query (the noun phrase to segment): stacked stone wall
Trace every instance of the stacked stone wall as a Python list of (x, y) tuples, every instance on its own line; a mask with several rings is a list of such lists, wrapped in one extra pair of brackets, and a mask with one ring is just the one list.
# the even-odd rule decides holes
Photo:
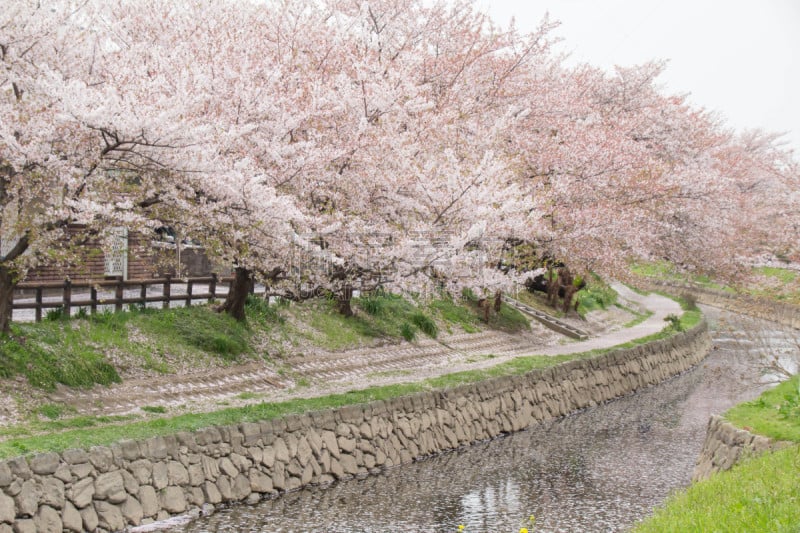
[(733, 312), (775, 322), (787, 326), (800, 329), (800, 306), (790, 304), (764, 298), (759, 298), (748, 295), (731, 293), (712, 289), (692, 284), (677, 284), (653, 281), (641, 284), (650, 290), (661, 290), (671, 293), (681, 295), (685, 294), (694, 297), (697, 302), (721, 308)]
[(683, 372), (702, 361), (712, 344), (705, 322), (691, 330), (663, 340), (517, 376), (498, 378), (458, 387), (264, 421), (209, 428), (137, 441), (127, 440), (112, 445), (22, 457), (0, 462), (0, 532), (115, 531), (220, 504), (250, 502), (314, 484), (326, 484), (356, 476), (362, 476), (515, 431), (644, 389)]
[(710, 418), (706, 438), (693, 474), (693, 481), (698, 481), (706, 479), (716, 472), (728, 470), (743, 458), (782, 448), (792, 443), (781, 441), (776, 441), (760, 435), (752, 434), (747, 429), (739, 429), (719, 416), (715, 415)]

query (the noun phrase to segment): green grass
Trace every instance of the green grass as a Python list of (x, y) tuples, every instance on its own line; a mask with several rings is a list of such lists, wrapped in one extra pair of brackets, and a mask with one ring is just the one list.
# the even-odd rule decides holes
[(746, 428), (750, 431), (773, 439), (792, 441), (800, 443), (800, 374), (763, 393), (757, 399), (739, 404), (728, 411), (723, 415), (727, 420), (739, 427)]
[(444, 322), (451, 325), (457, 325), (463, 329), (466, 333), (474, 333), (480, 330), (479, 324), (480, 320), (475, 312), (463, 305), (458, 304), (450, 296), (445, 296), (434, 300), (428, 304), (428, 309), (433, 315), (438, 317)]
[[(58, 383), (72, 387), (90, 387), (96, 384), (105, 385), (120, 382), (119, 372), (107, 359), (109, 353), (125, 354), (141, 361), (142, 367), (168, 373), (171, 369), (162, 356), (168, 354), (192, 357), (213, 357), (228, 361), (236, 361), (242, 354), (252, 354), (251, 341), (253, 331), (247, 323), (238, 322), (224, 314), (217, 313), (207, 306), (194, 306), (167, 310), (137, 309), (118, 313), (106, 312), (68, 319), (62, 314), (39, 323), (12, 323), (10, 336), (0, 338), (0, 378), (10, 378), (22, 374), (34, 387), (52, 391)], [(258, 321), (262, 329), (273, 317), (255, 306), (251, 321)], [(145, 342), (131, 336), (131, 331), (147, 338)]]
[(679, 272), (674, 266), (666, 262), (656, 262), (654, 263), (637, 263), (630, 266), (631, 272), (639, 276), (683, 284), (693, 283), (705, 288), (735, 294), (743, 294), (775, 300), (800, 305), (800, 275), (797, 271), (785, 268), (765, 266), (752, 268), (750, 277), (740, 281), (737, 285), (732, 286), (714, 279), (707, 275), (691, 275)]
[(166, 413), (166, 408), (163, 406), (143, 406), (142, 405), (141, 410), (145, 412), (157, 414), (162, 414)]
[(89, 342), (80, 325), (62, 321), (46, 321), (37, 325), (23, 324), (11, 324), (11, 337), (0, 337), (0, 378), (11, 378), (17, 375), (23, 375), (33, 386), (47, 390), (54, 390), (58, 383), (73, 387), (90, 387), (96, 383), (108, 384), (122, 381), (116, 369), (107, 361), (103, 353)]
[(579, 315), (583, 317), (588, 313), (595, 310), (606, 309), (613, 305), (617, 302), (618, 293), (595, 274), (588, 278), (586, 287), (577, 292), (576, 296), (578, 304), (577, 311)]
[(624, 310), (632, 314), (636, 317), (623, 325), (623, 328), (630, 328), (642, 323), (654, 314), (651, 310), (646, 313), (640, 313), (629, 308), (615, 304)]
[(658, 508), (653, 517), (638, 525), (634, 531), (638, 533), (661, 532), (746, 532), (796, 533), (800, 528), (800, 484), (796, 478), (800, 469), (800, 447), (794, 446), (783, 450), (743, 461), (728, 471), (716, 474), (709, 479), (695, 484), (688, 489), (669, 498), (663, 507)]
[(754, 268), (754, 273), (770, 278), (773, 278), (784, 284), (792, 283), (798, 280), (800, 275), (797, 271), (776, 267), (763, 266)]
[[(356, 316), (345, 317), (336, 312), (334, 301), (319, 299), (290, 305), (286, 302), (270, 305), (262, 298), (251, 296), (246, 303), (246, 322), (239, 322), (204, 305), (163, 310), (137, 307), (124, 312), (83, 313), (78, 317), (67, 318), (62, 311), (54, 310), (41, 324), (13, 323), (11, 336), (0, 338), (0, 379), (10, 379), (21, 374), (35, 387), (53, 391), (58, 384), (83, 388), (120, 382), (121, 371), (141, 369), (169, 373), (179, 365), (204, 365), (204, 361), (234, 363), (246, 357), (264, 357), (269, 353), (282, 353), (299, 338), (329, 350), (347, 349), (382, 339), (398, 341), (415, 339), (419, 333), (435, 338), (442, 328), (450, 332), (454, 326), (472, 333), (480, 329), (480, 320), (472, 303), (456, 302), (446, 297), (427, 302), (418, 302), (380, 291), (353, 300)], [(512, 331), (521, 327), (521, 317), (505, 308), (488, 326)], [(114, 360), (119, 367), (111, 365), (112, 355)]]

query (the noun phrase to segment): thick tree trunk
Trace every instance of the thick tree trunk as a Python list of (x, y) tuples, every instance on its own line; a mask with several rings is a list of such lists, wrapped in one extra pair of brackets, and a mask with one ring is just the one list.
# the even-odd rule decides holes
[(341, 314), (346, 317), (350, 317), (354, 315), (351, 303), (353, 295), (353, 288), (350, 286), (346, 286), (338, 296), (337, 294), (337, 311)]
[(225, 312), (237, 320), (242, 321), (245, 319), (245, 303), (251, 288), (252, 282), (252, 274), (250, 270), (238, 266), (235, 270), (234, 281), (227, 295), (224, 303), (217, 308), (217, 312)]
[(12, 315), (13, 293), (16, 283), (13, 274), (4, 266), (0, 266), (0, 334), (6, 334), (10, 333), (10, 326)]

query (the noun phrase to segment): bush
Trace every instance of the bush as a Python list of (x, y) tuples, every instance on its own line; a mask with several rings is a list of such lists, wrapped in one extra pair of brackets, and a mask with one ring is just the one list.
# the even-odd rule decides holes
[(359, 299), (358, 302), (359, 307), (364, 310), (368, 315), (377, 316), (382, 314), (386, 306), (385, 297), (381, 294), (373, 294)]
[(435, 338), (438, 334), (438, 328), (435, 322), (431, 318), (420, 312), (417, 312), (411, 315), (410, 320), (414, 325), (431, 338)]
[(684, 329), (681, 318), (674, 314), (668, 314), (663, 320), (669, 323), (667, 327), (677, 332), (683, 331)]
[(412, 342), (416, 337), (416, 332), (415, 327), (405, 321), (401, 326), (400, 331), (403, 338), (407, 341)]

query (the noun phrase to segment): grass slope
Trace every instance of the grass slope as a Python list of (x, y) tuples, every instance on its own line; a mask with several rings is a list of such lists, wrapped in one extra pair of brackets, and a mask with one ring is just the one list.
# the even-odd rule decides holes
[(796, 533), (800, 528), (800, 484), (797, 477), (800, 470), (800, 447), (794, 446), (780, 451), (744, 461), (728, 471), (716, 474), (709, 479), (695, 484), (688, 489), (673, 496), (647, 520), (636, 527), (635, 533), (694, 532), (745, 532)]
[[(524, 374), (534, 369), (554, 366), (573, 359), (594, 357), (619, 347), (555, 357), (534, 355), (516, 358), (488, 369), (454, 373), (418, 382), (374, 387), (314, 398), (300, 399), (274, 403), (268, 402), (208, 412), (158, 418), (153, 420), (136, 420), (132, 417), (77, 417), (66, 420), (34, 421), (28, 424), (0, 429), (0, 459), (36, 452), (59, 451), (70, 448), (85, 448), (97, 445), (107, 445), (122, 439), (138, 439), (219, 425), (227, 425), (250, 421), (266, 420), (286, 415), (392, 398), (432, 389), (440, 389), (500, 376)], [(678, 326), (668, 324), (662, 332), (621, 346), (626, 347), (669, 336), (697, 324), (700, 315), (696, 310), (683, 313)], [(447, 303), (443, 308), (465, 318), (470, 316), (452, 310)]]

